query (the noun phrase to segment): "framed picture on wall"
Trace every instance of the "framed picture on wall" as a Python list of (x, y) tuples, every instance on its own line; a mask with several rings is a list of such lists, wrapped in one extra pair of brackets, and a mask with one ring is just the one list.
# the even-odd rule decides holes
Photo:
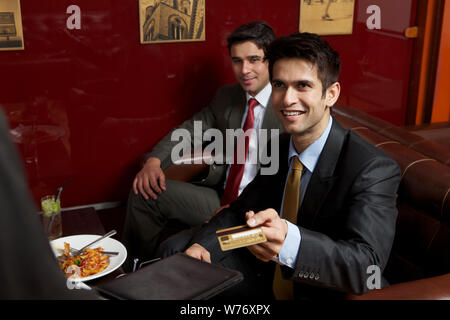
[(205, 41), (205, 0), (139, 0), (140, 34), (140, 42), (144, 44), (173, 42)]
[(11, 50), (23, 50), (24, 48), (23, 32), (22, 27), (22, 21), (20, 5), (20, 0), (0, 0), (0, 51)]
[(302, 32), (306, 32), (315, 33), (319, 35), (338, 35), (351, 34), (353, 30), (354, 4), (354, 0), (300, 0), (300, 8), (299, 31)]

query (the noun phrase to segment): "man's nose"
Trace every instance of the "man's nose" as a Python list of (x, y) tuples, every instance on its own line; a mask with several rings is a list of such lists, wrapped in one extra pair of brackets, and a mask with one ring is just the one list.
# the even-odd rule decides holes
[(288, 87), (285, 92), (284, 99), (284, 105), (287, 107), (297, 103), (298, 99), (297, 95), (294, 89)]
[(250, 72), (251, 68), (250, 63), (246, 61), (243, 61), (241, 71), (242, 74), (246, 74)]

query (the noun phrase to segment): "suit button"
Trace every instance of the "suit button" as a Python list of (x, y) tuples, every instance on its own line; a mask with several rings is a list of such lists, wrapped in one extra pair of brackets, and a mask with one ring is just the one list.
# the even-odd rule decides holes
[(312, 272), (311, 271), (309, 278), (312, 279), (315, 277), (315, 274)]
[(303, 271), (302, 271), (298, 273), (298, 277), (301, 277), (299, 278), (303, 277)]
[(305, 272), (303, 276), (305, 279), (308, 278), (309, 274), (308, 272)]
[(215, 170), (216, 169), (216, 165), (214, 163), (212, 166), (212, 170)]
[(318, 274), (316, 274), (314, 279), (317, 280), (321, 279), (320, 278), (320, 275)]

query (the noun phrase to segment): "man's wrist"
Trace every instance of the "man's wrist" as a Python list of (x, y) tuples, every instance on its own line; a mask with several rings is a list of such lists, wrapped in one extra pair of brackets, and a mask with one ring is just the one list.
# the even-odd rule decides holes
[(161, 160), (159, 158), (153, 157), (149, 157), (148, 159), (144, 161), (143, 166), (143, 167), (148, 165), (153, 166), (157, 166), (161, 167)]
[(288, 227), (288, 223), (286, 219), (282, 219), (283, 222), (284, 220), (284, 230), (283, 228), (284, 232), (284, 240), (286, 239), (288, 232), (289, 228)]

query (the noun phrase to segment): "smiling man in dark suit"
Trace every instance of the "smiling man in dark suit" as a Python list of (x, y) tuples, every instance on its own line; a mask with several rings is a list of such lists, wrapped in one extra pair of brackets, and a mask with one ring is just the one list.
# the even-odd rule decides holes
[[(401, 175), (398, 165), (384, 154), (351, 131), (343, 129), (331, 114), (331, 108), (338, 99), (341, 87), (338, 81), (340, 70), (339, 54), (317, 35), (302, 33), (279, 38), (270, 45), (267, 53), (272, 87), (272, 105), (286, 132), (280, 139), (280, 169), (276, 175), (259, 175), (250, 183), (237, 200), (206, 224), (194, 238), (185, 253), (197, 258), (241, 271), (246, 279), (226, 293), (233, 297), (244, 296), (271, 297), (275, 269), (280, 269), (287, 286), (281, 294), (293, 289), (293, 297), (307, 299), (337, 297), (349, 292), (359, 294), (368, 291), (367, 280), (370, 275), (366, 272), (370, 266), (376, 266), (383, 270), (388, 260), (394, 237), (397, 213), (396, 204), (396, 194)], [(268, 242), (225, 252), (221, 251), (215, 231), (244, 224), (253, 227), (261, 226)], [(290, 298), (289, 294), (282, 296), (274, 289), (277, 298)], [(387, 285), (383, 277), (380, 285)]]

